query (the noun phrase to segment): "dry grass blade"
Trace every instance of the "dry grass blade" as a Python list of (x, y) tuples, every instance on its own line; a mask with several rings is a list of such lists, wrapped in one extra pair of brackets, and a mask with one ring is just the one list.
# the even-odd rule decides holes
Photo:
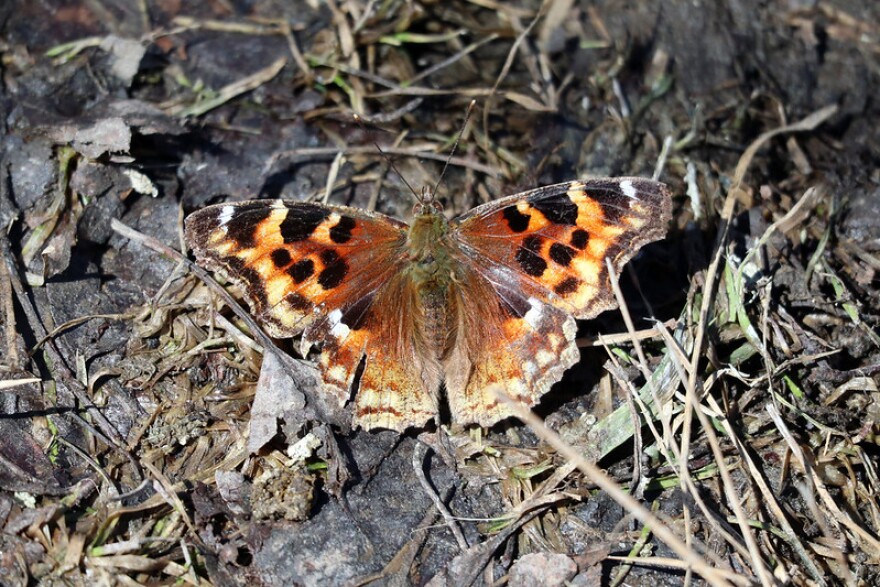
[(486, 37), (475, 42), (448, 58), (420, 72), (405, 82), (400, 85), (404, 87), (410, 86), (454, 64), (483, 46), (497, 40), (500, 36), (496, 33), (492, 33)]
[(453, 535), (459, 547), (462, 551), (466, 550), (469, 546), (457, 523), (453, 518), (448, 509), (437, 494), (433, 489), (424, 472), (424, 461), (426, 454), (425, 449), (423, 444), (417, 443), (414, 448), (412, 456), (412, 466), (424, 490), (428, 495), (437, 510), (442, 516), (446, 525)]
[(487, 101), (495, 96), (500, 96), (531, 111), (543, 113), (554, 111), (554, 108), (520, 92), (509, 90), (502, 91), (495, 88), (478, 87), (474, 88), (458, 88), (453, 90), (439, 89), (421, 86), (410, 86), (397, 88), (369, 94), (365, 97), (373, 99), (387, 98), (397, 96), (408, 96), (431, 97), (452, 96), (474, 98), (487, 97)]
[(765, 244), (777, 231), (782, 232), (787, 232), (803, 222), (809, 214), (810, 208), (816, 204), (823, 196), (822, 190), (817, 187), (812, 187), (807, 190), (789, 211), (781, 218), (769, 226), (764, 232), (758, 241), (754, 244), (740, 263), (741, 267), (747, 263)]
[(220, 89), (215, 97), (207, 99), (201, 102), (188, 106), (177, 106), (169, 108), (168, 112), (173, 115), (185, 118), (195, 116), (200, 116), (226, 103), (240, 95), (255, 89), (272, 79), (282, 70), (287, 63), (287, 58), (279, 58), (265, 68)]
[[(450, 165), (468, 168), (492, 177), (499, 177), (498, 169), (471, 160), (459, 157), (450, 158), (445, 154), (428, 149), (436, 148), (436, 145), (428, 146), (414, 145), (406, 148), (394, 147), (383, 147), (383, 151), (389, 155), (420, 158), (443, 162), (448, 161)], [(266, 165), (266, 170), (272, 169), (278, 160), (286, 158), (297, 159), (326, 158), (335, 158), (341, 153), (348, 157), (360, 155), (380, 155), (374, 146), (363, 146), (361, 147), (347, 147), (343, 149), (333, 148), (305, 148), (277, 153)]]
[(131, 312), (127, 314), (96, 314), (79, 317), (68, 321), (56, 327), (37, 342), (32, 349), (31, 353), (35, 352), (49, 340), (56, 337), (63, 332), (69, 329), (80, 325), (92, 320), (129, 320), (137, 316)]
[[(655, 327), (639, 330), (632, 333), (608, 334), (601, 334), (591, 337), (577, 339), (577, 345), (581, 348), (595, 346), (609, 346), (629, 342), (634, 338), (641, 340), (659, 339), (662, 335), (660, 329)], [(665, 328), (673, 328), (677, 322), (676, 320), (669, 320), (664, 323)]]
[(36, 383), (40, 383), (42, 380), (38, 378), (24, 378), (20, 379), (0, 380), (0, 390), (5, 390), (12, 389), (19, 386), (27, 385)]
[(171, 22), (182, 30), (192, 30), (203, 29), (218, 32), (231, 33), (247, 35), (275, 35), (279, 34), (279, 25), (273, 23), (267, 26), (263, 24), (251, 22), (236, 22), (206, 19), (200, 19), (181, 15), (174, 18)]
[(300, 69), (304, 74), (306, 84), (311, 83), (314, 77), (314, 74), (311, 67), (301, 51), (290, 24), (285, 21), (280, 21), (279, 25), (287, 42), (292, 57)]
[(468, 2), (484, 8), (502, 13), (509, 17), (530, 18), (536, 13), (532, 10), (513, 6), (506, 2), (499, 2), (495, 0), (467, 0)]
[[(740, 187), (746, 173), (757, 151), (768, 141), (777, 136), (797, 132), (809, 132), (814, 130), (820, 125), (837, 113), (838, 109), (837, 105), (829, 105), (809, 115), (796, 123), (788, 124), (764, 133), (752, 142), (740, 158), (733, 175), (733, 185), (731, 191)], [(722, 213), (722, 219), (726, 218)]]

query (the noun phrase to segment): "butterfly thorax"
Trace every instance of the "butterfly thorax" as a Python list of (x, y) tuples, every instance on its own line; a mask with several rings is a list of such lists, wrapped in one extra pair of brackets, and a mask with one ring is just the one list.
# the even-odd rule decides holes
[(417, 311), (423, 318), (420, 322), (422, 331), (418, 337), (427, 348), (428, 353), (438, 360), (443, 359), (453, 344), (457, 319), (454, 291), (455, 283), (451, 241), (449, 233), (449, 223), (442, 213), (433, 211), (416, 215), (411, 224), (407, 241), (407, 265), (405, 274), (415, 292), (414, 301)]

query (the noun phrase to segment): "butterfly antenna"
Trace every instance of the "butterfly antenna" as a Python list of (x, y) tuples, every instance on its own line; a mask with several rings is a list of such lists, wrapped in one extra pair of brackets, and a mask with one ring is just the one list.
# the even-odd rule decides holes
[(476, 103), (473, 99), (469, 104), (466, 111), (464, 122), (459, 132), (453, 145), (448, 158), (447, 158), (441, 173), (436, 183), (431, 192), (433, 194), (435, 194), (441, 183), (449, 166), (449, 164), (457, 149), (459, 143), (467, 126)]
[[(375, 140), (371, 140), (374, 146), (383, 157), (390, 167), (412, 193), (417, 202), (421, 202), (421, 198), (411, 185), (396, 167), (392, 159), (379, 145)], [(365, 133), (369, 134), (369, 132), (360, 116), (354, 112), (353, 117), (354, 119)]]

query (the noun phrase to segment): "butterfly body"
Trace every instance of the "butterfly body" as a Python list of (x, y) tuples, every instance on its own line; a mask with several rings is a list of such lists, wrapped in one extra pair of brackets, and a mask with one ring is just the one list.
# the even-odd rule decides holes
[(454, 343), (457, 320), (457, 288), (460, 282), (456, 276), (457, 263), (455, 257), (454, 242), (450, 237), (448, 221), (442, 213), (434, 208), (415, 216), (408, 232), (407, 245), (407, 265), (402, 273), (409, 279), (405, 287), (415, 292), (414, 313), (421, 318), (413, 320), (418, 341), (423, 345), (423, 354), (439, 361), (445, 359)]
[(189, 216), (186, 223), (186, 238), (201, 263), (224, 272), (245, 287), (252, 310), (272, 337), (290, 337), (301, 333), (303, 354), (315, 343), (322, 348), (318, 364), (326, 392), (347, 403), (354, 388), (354, 419), (361, 427), (401, 429), (423, 425), (437, 414), (444, 395), (453, 419), (461, 423), (493, 424), (512, 413), (500, 396), (530, 407), (578, 360), (575, 318), (588, 318), (616, 305), (610, 286), (609, 263), (616, 273), (642, 245), (662, 237), (671, 212), (670, 195), (663, 184), (638, 178), (605, 178), (570, 182), (541, 188), (487, 203), (450, 222), (429, 194), (418, 204), (410, 225), (383, 215), (347, 207), (269, 200), (210, 206)]

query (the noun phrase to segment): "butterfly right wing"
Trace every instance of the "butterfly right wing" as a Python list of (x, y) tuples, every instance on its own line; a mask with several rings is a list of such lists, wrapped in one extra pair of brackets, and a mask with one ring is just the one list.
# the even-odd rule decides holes
[(644, 178), (622, 177), (618, 178), (592, 178), (547, 186), (484, 204), (454, 221), (454, 233), (460, 243), (467, 262), (478, 265), (487, 260), (493, 265), (510, 269), (525, 288), (534, 288), (536, 297), (582, 319), (588, 319), (617, 306), (606, 261), (610, 261), (615, 274), (619, 275), (623, 267), (643, 246), (664, 236), (671, 217), (671, 194), (664, 184)]
[(185, 221), (185, 238), (200, 263), (212, 269), (219, 269), (244, 287), (253, 313), (272, 337), (285, 338), (299, 334), (319, 317), (360, 303), (359, 311), (367, 310), (362, 302), (397, 270), (396, 255), (405, 236), (406, 225), (390, 218), (355, 209), (276, 200), (257, 200), (210, 206), (194, 212)]

